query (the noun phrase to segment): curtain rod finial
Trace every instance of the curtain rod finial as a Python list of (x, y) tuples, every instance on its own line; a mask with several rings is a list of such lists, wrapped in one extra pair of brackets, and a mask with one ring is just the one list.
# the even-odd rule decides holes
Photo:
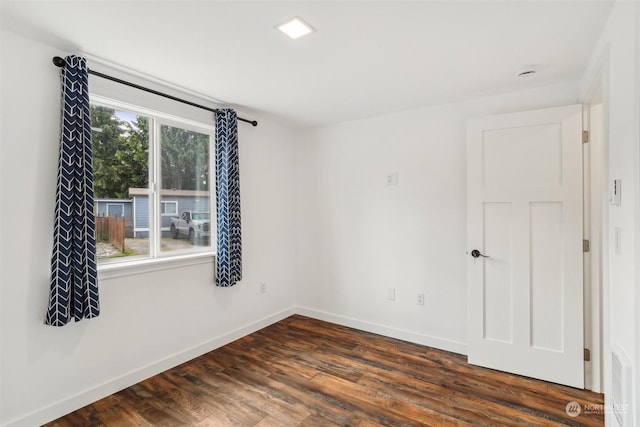
[(65, 64), (65, 60), (62, 58), (58, 56), (54, 56), (52, 59), (53, 64), (57, 66), (58, 67), (63, 67)]
[(252, 126), (256, 127), (258, 124), (258, 122), (254, 120), (255, 121), (251, 121)]

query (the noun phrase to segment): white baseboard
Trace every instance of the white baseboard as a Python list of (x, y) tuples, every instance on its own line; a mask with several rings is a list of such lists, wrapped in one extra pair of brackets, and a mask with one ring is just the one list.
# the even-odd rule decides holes
[(235, 330), (175, 354), (71, 396), (28, 414), (19, 418), (8, 421), (3, 427), (31, 427), (51, 421), (144, 380), (218, 348), (286, 318), (294, 314), (298, 314), (317, 319), (418, 344), (466, 355), (468, 347), (465, 343), (439, 338), (352, 318), (303, 307), (293, 307), (251, 323)]
[(44, 408), (32, 412), (19, 418), (8, 421), (3, 427), (33, 427), (51, 421), (119, 391), (146, 379), (225, 345), (286, 318), (296, 313), (295, 307), (280, 312), (251, 323), (235, 330), (185, 350), (177, 353), (138, 369), (61, 400)]
[(316, 319), (334, 323), (353, 328), (422, 345), (456, 353), (463, 355), (467, 355), (467, 343), (440, 338), (404, 330), (370, 322), (303, 307), (298, 306), (295, 313)]

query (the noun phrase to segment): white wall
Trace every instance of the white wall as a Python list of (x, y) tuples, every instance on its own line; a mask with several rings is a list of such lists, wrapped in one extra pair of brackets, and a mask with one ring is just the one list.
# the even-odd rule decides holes
[[(60, 97), (59, 70), (51, 64), (52, 55), (65, 55), (64, 47), (49, 46), (2, 31), (2, 118), (0, 170), (2, 231), (0, 280), (1, 308), (0, 426), (32, 426), (53, 419), (90, 402), (284, 317), (294, 311), (294, 232), (291, 225), (294, 221), (294, 151), (291, 131), (257, 117), (261, 124), (256, 128), (239, 122), (243, 222), (244, 280), (234, 288), (216, 288), (213, 283), (213, 262), (176, 269), (100, 281), (102, 315), (97, 318), (58, 328), (43, 325), (49, 290), (49, 267), (52, 243), (52, 224), (58, 148)], [(267, 293), (261, 296), (258, 284), (267, 281)]]
[[(640, 266), (640, 200), (639, 165), (640, 89), (640, 38), (637, 25), (640, 21), (640, 8), (636, 2), (617, 1), (614, 7), (582, 80), (581, 91), (584, 96), (598, 77), (598, 71), (602, 70), (605, 119), (605, 143), (608, 149), (607, 168), (608, 166), (607, 187), (613, 179), (622, 179), (622, 202), (620, 206), (605, 206), (604, 216), (609, 219), (603, 226), (603, 235), (609, 240), (605, 242), (604, 267), (605, 274), (604, 283), (605, 347), (603, 357), (605, 364), (604, 382), (606, 402), (610, 404), (611, 384), (611, 350), (615, 349), (626, 357), (632, 364), (635, 377), (633, 394), (634, 408), (628, 408), (628, 412), (635, 412), (635, 425), (640, 424), (640, 349), (640, 295), (638, 270)], [(619, 254), (615, 252), (614, 231), (617, 226), (622, 230), (621, 249)], [(614, 425), (611, 410), (606, 411), (607, 424)]]
[[(0, 148), (0, 264), (0, 426), (34, 425), (53, 418), (281, 318), (294, 311), (337, 322), (465, 354), (466, 350), (466, 120), (470, 117), (577, 103), (581, 93), (576, 82), (405, 112), (294, 132), (262, 119), (257, 129), (240, 123), (244, 241), (244, 280), (235, 288), (221, 289), (212, 285), (212, 263), (101, 281), (102, 316), (58, 329), (42, 325), (47, 302), (59, 121), (59, 77), (50, 57), (65, 54), (70, 45), (46, 45), (2, 31), (2, 124)], [(623, 206), (609, 209), (610, 225), (623, 227), (622, 255), (611, 254), (609, 301), (611, 343), (621, 346), (635, 364), (637, 400), (640, 377), (640, 309), (638, 279), (640, 235), (638, 167), (638, 69), (636, 64), (638, 7), (617, 4), (590, 67), (608, 51), (610, 175), (623, 179)], [(398, 172), (399, 186), (385, 186), (386, 173)], [(416, 306), (416, 293), (425, 292), (426, 306)], [(388, 287), (396, 288), (396, 302), (387, 301)], [(268, 282), (267, 295), (259, 294), (260, 281)]]
[[(317, 317), (461, 353), (466, 353), (466, 322), (467, 304), (466, 281), (466, 120), (471, 117), (577, 103), (579, 86), (575, 82), (510, 94), (394, 114), (302, 131), (297, 134), (297, 212), (296, 287), (299, 311)], [(388, 172), (398, 172), (398, 186), (385, 186), (385, 177)], [(417, 306), (417, 292), (425, 292), (425, 306)], [(396, 292), (395, 302), (387, 300), (387, 290), (391, 286)]]

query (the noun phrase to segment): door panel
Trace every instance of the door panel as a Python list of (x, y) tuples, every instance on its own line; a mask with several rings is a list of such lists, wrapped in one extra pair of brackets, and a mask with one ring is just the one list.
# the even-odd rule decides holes
[(562, 280), (562, 204), (557, 202), (537, 203), (530, 203), (530, 222), (531, 238), (530, 255), (531, 259), (530, 276), (531, 304), (531, 345), (536, 348), (558, 351), (562, 351), (563, 344), (562, 328), (557, 326), (563, 324), (563, 303)]
[(486, 252), (492, 254), (492, 262), (485, 267), (484, 274), (484, 298), (485, 302), (484, 319), (484, 339), (498, 341), (509, 343), (513, 342), (512, 282), (511, 265), (505, 261), (511, 252), (511, 243), (512, 239), (510, 226), (512, 215), (510, 203), (485, 203), (483, 207), (484, 233), (487, 237), (484, 247)]
[(562, 157), (560, 132), (558, 124), (547, 124), (535, 126), (524, 126), (520, 128), (493, 129), (485, 131), (482, 140), (484, 183), (485, 188), (542, 187), (561, 185), (561, 161)]
[(582, 251), (582, 107), (577, 105), (519, 113), (493, 116), (470, 120), (468, 126), (468, 221), (469, 251), (476, 249), (488, 257), (469, 258), (468, 269), (469, 299), (469, 363), (583, 388)]

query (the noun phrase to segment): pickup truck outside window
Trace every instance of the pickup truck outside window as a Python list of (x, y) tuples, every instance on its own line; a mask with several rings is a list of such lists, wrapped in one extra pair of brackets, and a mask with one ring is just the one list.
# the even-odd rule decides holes
[(207, 244), (211, 237), (210, 228), (210, 213), (206, 212), (194, 212), (186, 211), (178, 218), (172, 218), (170, 228), (172, 239), (187, 238), (192, 245), (205, 242), (203, 243)]

